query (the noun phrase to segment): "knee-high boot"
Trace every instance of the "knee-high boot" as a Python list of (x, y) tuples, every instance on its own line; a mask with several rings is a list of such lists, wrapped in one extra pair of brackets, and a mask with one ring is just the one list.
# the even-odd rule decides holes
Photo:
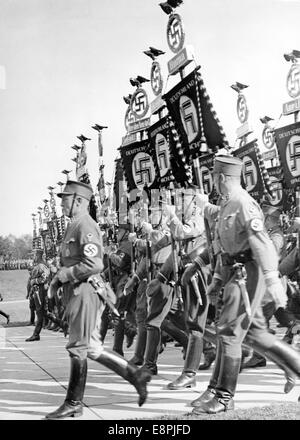
[(118, 321), (119, 322), (115, 325), (114, 332), (114, 339), (113, 350), (122, 356), (124, 356), (123, 348), (123, 344), (125, 335), (125, 321), (126, 320), (121, 317)]
[(114, 352), (109, 350), (104, 350), (95, 360), (106, 367), (113, 371), (122, 377), (134, 386), (139, 394), (139, 398), (138, 403), (140, 407), (145, 403), (147, 396), (147, 384), (151, 379), (151, 373), (145, 369), (139, 368), (132, 364), (131, 364), (121, 356)]
[(186, 333), (182, 330), (177, 327), (171, 320), (167, 319), (166, 319), (162, 322), (161, 329), (162, 330), (164, 331), (168, 334), (175, 340), (180, 343), (180, 345), (183, 347), (185, 354), (187, 349), (189, 339)]
[(280, 367), (284, 371), (287, 381), (284, 388), (284, 392), (287, 393), (293, 388), (296, 382), (297, 377), (300, 377), (300, 355), (299, 351), (295, 350), (291, 345), (285, 342), (280, 340), (276, 340), (273, 345), (269, 349), (265, 351), (257, 344), (252, 344), (253, 349), (264, 356), (272, 361)]
[(196, 386), (196, 372), (199, 367), (202, 352), (203, 348), (203, 337), (199, 334), (195, 334), (191, 333), (188, 340), (188, 344), (184, 366), (183, 370), (180, 376), (174, 381), (168, 384), (167, 387), (169, 389), (175, 390), (187, 388)]
[(35, 309), (31, 308), (30, 309), (30, 324), (33, 325), (34, 325), (35, 321)]
[(209, 401), (215, 396), (216, 392), (216, 388), (220, 371), (222, 358), (222, 346), (220, 342), (216, 337), (214, 341), (216, 345), (216, 355), (214, 367), (212, 375), (208, 386), (205, 392), (201, 394), (201, 396), (193, 401), (191, 402), (191, 406), (195, 407), (196, 408)]
[(107, 307), (107, 305), (101, 317), (100, 332), (100, 338), (103, 343), (104, 341), (108, 330), (109, 322), (109, 317)]
[(144, 359), (144, 363), (142, 368), (145, 368), (150, 371), (153, 375), (157, 375), (157, 362), (159, 351), (160, 344), (161, 332), (160, 328), (148, 325), (147, 328), (147, 339), (145, 352)]
[(61, 419), (67, 417), (80, 417), (82, 414), (82, 401), (84, 393), (86, 383), (87, 371), (87, 359), (82, 359), (72, 356), (74, 357), (70, 357), (71, 365), (70, 371), (70, 375), (68, 387), (66, 398), (63, 404), (55, 411), (46, 415), (46, 419)]
[(241, 358), (234, 358), (227, 356), (222, 356), (218, 381), (217, 385), (215, 390), (216, 392), (215, 396), (210, 400), (194, 408), (193, 413), (198, 414), (203, 413), (214, 414), (234, 409), (233, 395), (234, 396), (238, 378), (240, 368)]
[(147, 335), (147, 331), (146, 327), (144, 323), (140, 323), (142, 324), (138, 324), (137, 333), (137, 338), (135, 346), (134, 356), (128, 361), (132, 363), (133, 364), (139, 366), (139, 365), (143, 365), (144, 359), (144, 355), (146, 347)]

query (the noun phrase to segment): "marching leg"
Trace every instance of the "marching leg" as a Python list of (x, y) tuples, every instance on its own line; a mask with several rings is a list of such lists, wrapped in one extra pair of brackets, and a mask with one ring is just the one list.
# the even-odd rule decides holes
[(87, 371), (87, 359), (81, 359), (75, 356), (70, 356), (71, 365), (70, 376), (66, 398), (63, 404), (55, 411), (46, 415), (46, 419), (61, 419), (67, 417), (80, 417), (83, 411), (82, 408), (82, 401), (84, 393), (86, 383)]
[(109, 350), (104, 349), (98, 357), (93, 359), (106, 367), (110, 369), (122, 377), (134, 386), (139, 394), (139, 398), (138, 403), (140, 407), (145, 403), (147, 396), (147, 384), (151, 379), (151, 373), (144, 368), (138, 369), (135, 365), (131, 364), (121, 356), (114, 352)]

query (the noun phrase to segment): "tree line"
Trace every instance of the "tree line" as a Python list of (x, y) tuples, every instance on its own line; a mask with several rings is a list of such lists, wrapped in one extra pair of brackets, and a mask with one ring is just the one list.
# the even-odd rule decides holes
[(15, 236), (11, 234), (7, 236), (0, 236), (0, 262), (8, 261), (13, 260), (24, 260), (32, 258), (32, 235), (28, 234), (25, 234), (19, 237)]

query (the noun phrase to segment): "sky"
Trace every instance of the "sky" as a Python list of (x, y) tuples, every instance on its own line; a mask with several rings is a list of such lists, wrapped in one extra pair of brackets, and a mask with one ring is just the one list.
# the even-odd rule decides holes
[[(75, 163), (71, 161), (75, 154), (71, 146), (80, 143), (76, 136), (83, 134), (93, 140), (87, 142), (88, 168), (94, 189), (99, 177), (97, 134), (90, 126), (96, 124), (109, 126), (103, 131), (104, 163), (105, 181), (112, 181), (115, 161), (125, 132), (124, 118), (127, 107), (122, 97), (135, 92), (128, 79), (140, 75), (150, 79), (151, 60), (142, 53), (151, 45), (166, 52), (159, 60), (165, 80), (164, 93), (180, 81), (179, 74), (168, 79), (167, 62), (175, 55), (168, 49), (166, 34), (168, 18), (155, 0), (0, 0), (0, 146), (1, 150), (0, 171), (0, 235), (32, 233), (32, 215), (49, 195), (47, 186), (59, 188), (56, 182), (65, 180), (62, 169), (74, 170)], [(236, 112), (237, 94), (229, 86), (237, 81), (249, 85), (245, 92), (249, 110), (249, 121), (260, 143), (263, 126), (258, 119), (266, 115), (274, 118), (277, 127), (294, 122), (289, 115), (281, 117), (282, 104), (291, 100), (286, 89), (286, 79), (290, 66), (283, 58), (283, 54), (299, 48), (300, 0), (185, 0), (176, 11), (181, 16), (185, 31), (185, 42), (193, 46), (196, 63), (201, 66), (201, 74), (216, 111), (230, 143), (234, 146), (236, 139), (236, 130), (240, 125)], [(151, 101), (155, 98), (148, 83), (145, 88)], [(76, 178), (73, 170), (69, 178)]]

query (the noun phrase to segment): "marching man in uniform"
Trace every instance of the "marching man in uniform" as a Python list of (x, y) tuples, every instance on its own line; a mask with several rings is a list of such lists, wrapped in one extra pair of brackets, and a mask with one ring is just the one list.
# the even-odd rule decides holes
[(57, 195), (63, 199), (61, 203), (63, 214), (72, 219), (66, 230), (61, 247), (61, 267), (51, 282), (48, 295), (52, 297), (59, 286), (63, 285), (63, 293), (66, 306), (65, 314), (69, 325), (69, 340), (66, 348), (69, 352), (71, 363), (69, 382), (65, 401), (57, 410), (47, 415), (47, 419), (58, 419), (73, 416), (78, 417), (82, 415), (82, 401), (85, 388), (87, 373), (87, 356), (117, 373), (134, 386), (139, 394), (139, 407), (145, 402), (147, 395), (146, 383), (152, 378), (148, 371), (141, 370), (127, 362), (124, 358), (114, 352), (104, 349), (99, 334), (101, 315), (105, 305), (89, 281), (89, 277), (94, 276), (104, 285), (99, 273), (103, 270), (103, 248), (101, 232), (97, 224), (89, 214), (88, 209), (93, 189), (88, 185), (80, 182), (68, 180), (63, 192)]
[[(299, 377), (300, 373), (300, 353), (287, 344), (268, 332), (265, 319), (262, 312), (261, 303), (262, 298), (266, 291), (272, 296), (277, 303), (285, 305), (286, 298), (283, 286), (279, 277), (278, 266), (278, 258), (275, 248), (264, 227), (264, 219), (262, 211), (256, 201), (242, 188), (240, 183), (242, 167), (242, 160), (229, 156), (220, 156), (215, 159), (213, 171), (213, 177), (215, 188), (221, 197), (220, 208), (216, 206), (216, 210), (220, 209), (216, 231), (216, 238), (219, 243), (220, 252), (213, 278), (208, 290), (209, 299), (213, 304), (222, 287), (224, 287), (222, 306), (217, 324), (218, 347), (214, 370), (207, 390), (198, 400), (193, 411), (194, 414), (205, 413), (213, 414), (234, 409), (233, 397), (235, 393), (241, 361), (241, 345), (244, 340), (256, 350), (262, 353), (281, 367), (284, 365)], [(205, 196), (199, 195), (198, 200), (204, 200)]]

